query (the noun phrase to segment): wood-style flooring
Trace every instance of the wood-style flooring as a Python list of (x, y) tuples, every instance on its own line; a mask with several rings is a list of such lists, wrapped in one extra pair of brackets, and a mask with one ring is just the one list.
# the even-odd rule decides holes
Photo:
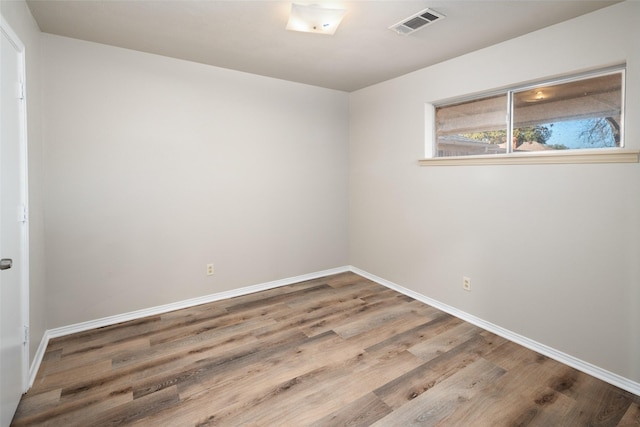
[(22, 399), (12, 425), (91, 426), (120, 425), (157, 426), (629, 426), (640, 426), (640, 398), (352, 273), (344, 273), (67, 336), (51, 340), (32, 389)]

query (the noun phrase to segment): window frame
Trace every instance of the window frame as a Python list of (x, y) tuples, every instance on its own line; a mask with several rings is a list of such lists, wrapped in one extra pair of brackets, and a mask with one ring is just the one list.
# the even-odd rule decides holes
[[(425, 132), (426, 138), (426, 158), (419, 160), (419, 164), (424, 166), (439, 165), (458, 165), (471, 164), (475, 165), (488, 164), (492, 165), (505, 164), (557, 164), (580, 163), (636, 163), (640, 161), (640, 150), (630, 150), (625, 148), (625, 99), (626, 63), (562, 77), (545, 79), (525, 84), (510, 86), (500, 89), (433, 103), (426, 104), (425, 117), (426, 121)], [(473, 154), (458, 156), (450, 156), (438, 157), (437, 129), (435, 112), (438, 108), (480, 100), (501, 95), (506, 95), (507, 103), (505, 110), (505, 116), (507, 135), (507, 141), (511, 141), (513, 135), (514, 101), (514, 95), (523, 92), (545, 86), (565, 84), (613, 74), (621, 74), (620, 146), (615, 147), (583, 148), (578, 149), (523, 152), (514, 152), (511, 144), (506, 144), (506, 152), (497, 154)]]

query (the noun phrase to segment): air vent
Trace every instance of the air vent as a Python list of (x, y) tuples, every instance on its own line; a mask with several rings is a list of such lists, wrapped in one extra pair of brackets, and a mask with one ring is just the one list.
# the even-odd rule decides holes
[(405, 19), (400, 22), (389, 27), (389, 29), (401, 35), (408, 35), (424, 27), (437, 21), (442, 20), (445, 16), (431, 9), (425, 9)]

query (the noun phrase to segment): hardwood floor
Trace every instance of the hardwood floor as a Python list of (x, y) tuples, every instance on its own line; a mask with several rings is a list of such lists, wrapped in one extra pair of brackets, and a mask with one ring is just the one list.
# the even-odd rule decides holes
[(91, 426), (116, 425), (163, 426), (409, 426), (640, 426), (640, 398), (575, 370), (352, 273), (345, 273), (63, 337), (51, 341), (32, 389), (22, 399), (12, 425)]

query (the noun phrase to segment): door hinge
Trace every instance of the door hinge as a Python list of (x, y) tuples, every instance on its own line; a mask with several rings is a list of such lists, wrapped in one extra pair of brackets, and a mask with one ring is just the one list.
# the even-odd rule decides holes
[(24, 339), (23, 344), (28, 344), (29, 342), (29, 326), (25, 325), (24, 326)]
[(28, 222), (28, 210), (26, 205), (21, 205), (19, 209), (19, 222), (26, 223)]
[(23, 82), (19, 82), (21, 83), (18, 83), (18, 99), (23, 100), (25, 99), (25, 85)]

